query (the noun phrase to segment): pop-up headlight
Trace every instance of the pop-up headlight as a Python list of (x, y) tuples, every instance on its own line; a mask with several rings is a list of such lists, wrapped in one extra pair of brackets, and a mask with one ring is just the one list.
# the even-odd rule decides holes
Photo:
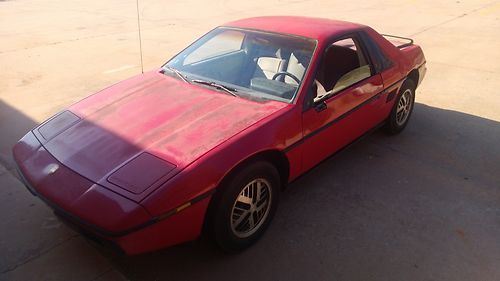
[(49, 140), (69, 128), (81, 119), (70, 111), (64, 111), (59, 114), (53, 117), (40, 126), (37, 130), (45, 140)]
[(108, 181), (130, 192), (137, 194), (141, 193), (161, 179), (166, 180), (169, 178), (168, 174), (173, 171), (176, 166), (149, 153), (142, 153), (110, 175)]

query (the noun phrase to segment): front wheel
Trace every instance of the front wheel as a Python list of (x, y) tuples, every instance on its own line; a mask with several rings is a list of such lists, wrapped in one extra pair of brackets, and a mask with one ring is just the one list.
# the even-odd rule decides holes
[(216, 204), (213, 216), (213, 232), (216, 243), (224, 250), (228, 252), (238, 252), (243, 250), (255, 243), (263, 234), (269, 225), (275, 212), (278, 203), (280, 180), (279, 175), (275, 167), (269, 163), (265, 162), (255, 162), (236, 173), (227, 183), (222, 189)]
[(385, 126), (385, 131), (390, 134), (397, 134), (401, 132), (406, 126), (410, 118), (411, 114), (413, 110), (415, 98), (415, 84), (412, 80), (408, 79), (402, 85), (395, 103), (388, 119)]

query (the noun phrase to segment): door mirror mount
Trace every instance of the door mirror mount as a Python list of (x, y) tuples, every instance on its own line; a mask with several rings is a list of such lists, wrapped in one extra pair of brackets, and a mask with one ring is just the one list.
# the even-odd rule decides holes
[(316, 112), (320, 112), (326, 109), (327, 109), (327, 105), (325, 101), (323, 100), (324, 101), (319, 101), (313, 104), (315, 105), (313, 106)]

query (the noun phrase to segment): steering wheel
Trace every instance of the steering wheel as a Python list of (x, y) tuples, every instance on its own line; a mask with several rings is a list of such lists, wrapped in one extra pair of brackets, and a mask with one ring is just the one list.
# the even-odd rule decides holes
[(300, 79), (298, 78), (294, 75), (288, 72), (284, 71), (280, 71), (273, 75), (272, 80), (276, 80), (277, 77), (282, 76), (282, 75), (291, 77), (296, 83), (297, 81), (297, 84), (300, 84)]

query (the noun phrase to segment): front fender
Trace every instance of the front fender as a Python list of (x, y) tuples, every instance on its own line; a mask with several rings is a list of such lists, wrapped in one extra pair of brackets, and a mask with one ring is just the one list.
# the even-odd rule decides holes
[[(301, 135), (301, 116), (300, 111), (295, 111), (297, 107), (290, 105), (269, 116), (219, 145), (189, 165), (163, 186), (155, 191), (141, 203), (152, 215), (157, 216), (171, 212), (177, 208), (192, 204), (191, 202), (212, 194), (226, 175), (245, 160), (262, 151), (269, 150), (283, 150), (288, 146), (300, 139)], [(300, 159), (289, 159), (291, 169), (300, 169)]]

